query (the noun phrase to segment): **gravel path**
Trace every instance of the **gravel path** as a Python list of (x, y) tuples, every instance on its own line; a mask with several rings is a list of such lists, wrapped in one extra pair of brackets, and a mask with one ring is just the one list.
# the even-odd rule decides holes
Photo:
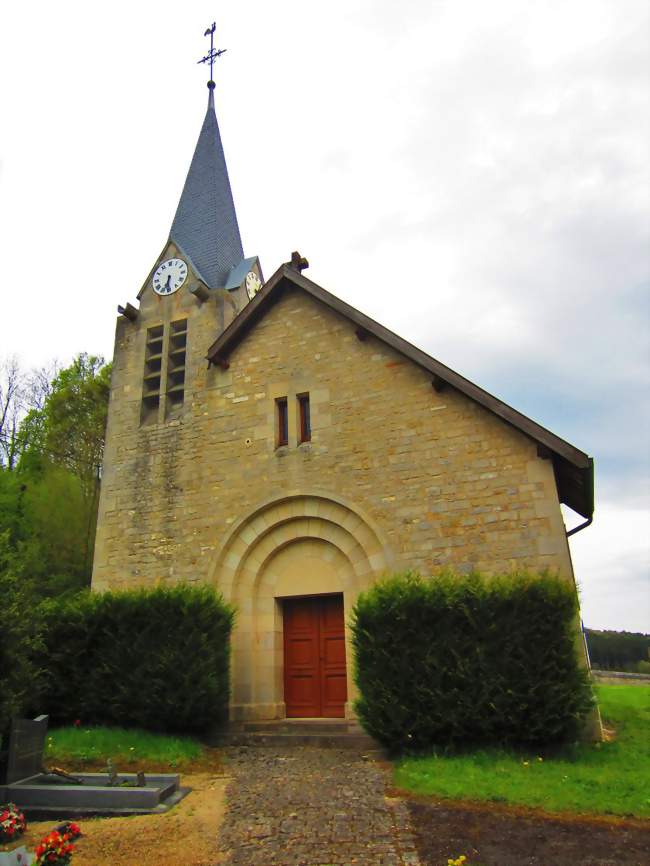
[(386, 797), (387, 772), (377, 763), (352, 750), (322, 749), (302, 747), (289, 748), (229, 748), (227, 770), (232, 776), (227, 792), (227, 809), (221, 830), (220, 847), (226, 854), (224, 863), (230, 866), (420, 866), (405, 804), (399, 800)]

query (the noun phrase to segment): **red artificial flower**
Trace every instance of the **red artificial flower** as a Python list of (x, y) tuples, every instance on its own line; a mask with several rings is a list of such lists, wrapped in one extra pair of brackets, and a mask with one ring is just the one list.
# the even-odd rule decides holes
[(76, 719), (74, 722), (74, 726), (77, 727), (78, 727), (81, 725), (81, 721), (80, 719)]

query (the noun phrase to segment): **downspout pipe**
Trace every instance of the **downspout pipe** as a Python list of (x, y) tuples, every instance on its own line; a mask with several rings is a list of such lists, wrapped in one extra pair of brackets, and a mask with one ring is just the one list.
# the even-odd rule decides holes
[[(567, 538), (575, 534), (588, 527), (593, 522), (594, 504), (594, 465), (593, 458), (588, 457), (588, 466), (583, 470), (584, 486), (587, 500), (585, 510), (590, 516), (581, 524), (575, 527), (566, 533)], [(582, 516), (586, 516), (583, 512)]]

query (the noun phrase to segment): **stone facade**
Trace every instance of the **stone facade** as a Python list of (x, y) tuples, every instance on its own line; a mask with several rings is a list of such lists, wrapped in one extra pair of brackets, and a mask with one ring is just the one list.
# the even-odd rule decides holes
[[(207, 365), (206, 350), (244, 303), (241, 293), (232, 298), (219, 291), (202, 303), (188, 291), (197, 275), (191, 274), (183, 289), (163, 299), (145, 285), (137, 321), (118, 320), (93, 581), (95, 591), (185, 581), (207, 582), (219, 588), (239, 609), (233, 647), (233, 718), (281, 718), (284, 714), (283, 681), (282, 598), (342, 592), (346, 618), (358, 593), (383, 574), (409, 568), (429, 575), (444, 567), (493, 573), (521, 569), (549, 569), (574, 580), (552, 461), (539, 456), (536, 442), (453, 387), (437, 393), (428, 372), (375, 336), (360, 339), (349, 319), (295, 287), (286, 291), (247, 332), (228, 357), (228, 369)], [(163, 395), (155, 413), (143, 416), (142, 401), (147, 331), (163, 324), (167, 341), (171, 323), (187, 319), (185, 392), (182, 406), (172, 407)], [(312, 433), (310, 442), (298, 443), (298, 395), (309, 394)], [(276, 447), (276, 399), (287, 397), (289, 444)], [(354, 695), (348, 634), (348, 716)], [(179, 253), (172, 243), (160, 258)], [(162, 381), (165, 377), (166, 344), (163, 340)]]

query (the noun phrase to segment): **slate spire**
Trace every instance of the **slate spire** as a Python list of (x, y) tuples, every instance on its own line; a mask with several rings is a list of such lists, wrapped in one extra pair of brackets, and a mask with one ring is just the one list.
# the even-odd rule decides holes
[(230, 270), (243, 260), (243, 250), (214, 104), (214, 82), (210, 80), (208, 84), (209, 92), (208, 107), (169, 236), (189, 259), (193, 267), (209, 288), (225, 287)]

